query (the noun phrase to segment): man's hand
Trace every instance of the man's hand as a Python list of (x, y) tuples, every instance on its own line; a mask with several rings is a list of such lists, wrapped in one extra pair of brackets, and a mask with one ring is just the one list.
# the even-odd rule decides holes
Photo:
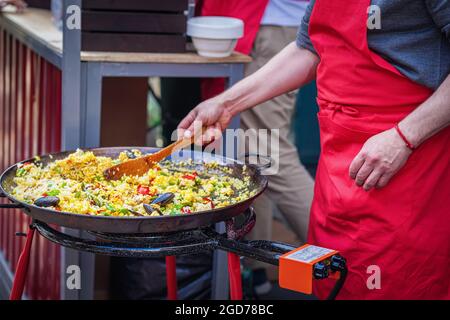
[(194, 128), (194, 123), (198, 124), (199, 128), (204, 127), (203, 133), (199, 138), (202, 140), (196, 139), (196, 144), (204, 144), (219, 138), (221, 134), (228, 126), (233, 116), (229, 110), (225, 107), (224, 103), (220, 102), (220, 96), (213, 98), (205, 101), (201, 103), (190, 112), (180, 123), (178, 127), (178, 138), (193, 136), (194, 131), (198, 131), (198, 128)]
[(390, 129), (374, 136), (367, 140), (361, 150), (351, 163), (349, 171), (350, 177), (355, 180), (356, 185), (361, 186), (367, 191), (375, 187), (378, 188), (384, 187), (389, 181), (404, 165), (412, 152), (394, 129)]
[(15, 6), (18, 12), (22, 12), (27, 6), (26, 2), (22, 0), (0, 0), (0, 9), (6, 6), (7, 5), (11, 5)]

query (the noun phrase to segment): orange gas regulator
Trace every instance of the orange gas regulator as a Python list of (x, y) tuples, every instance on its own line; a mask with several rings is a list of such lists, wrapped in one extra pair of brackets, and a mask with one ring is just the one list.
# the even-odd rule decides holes
[(338, 251), (313, 245), (305, 244), (305, 245), (286, 253), (279, 257), (279, 283), (280, 287), (308, 294), (312, 294), (313, 280), (322, 280), (328, 278), (336, 279), (336, 285), (330, 293), (327, 299), (334, 299), (344, 283), (347, 273), (346, 260), (340, 255)]
[(326, 299), (330, 300), (335, 299), (344, 284), (347, 274), (347, 266), (345, 258), (341, 256), (339, 252), (335, 250), (321, 247), (315, 245), (305, 244), (300, 247), (296, 248), (291, 245), (274, 241), (262, 240), (243, 240), (244, 236), (251, 230), (256, 221), (256, 215), (251, 207), (243, 223), (238, 228), (231, 220), (226, 222), (226, 234), (220, 234), (204, 230), (209, 238), (213, 240), (215, 249), (219, 249), (233, 253), (237, 255), (271, 264), (279, 267), (279, 286), (283, 288), (307, 294), (312, 294), (314, 280), (318, 281), (329, 278), (337, 281)]

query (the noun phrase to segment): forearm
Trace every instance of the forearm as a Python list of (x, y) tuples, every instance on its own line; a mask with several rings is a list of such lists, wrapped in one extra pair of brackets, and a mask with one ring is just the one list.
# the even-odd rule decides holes
[(427, 139), (450, 124), (450, 74), (436, 91), (435, 91), (433, 95), (409, 115), (399, 123), (399, 126), (405, 136), (414, 146), (418, 146)]
[(314, 79), (319, 58), (311, 52), (305, 49), (298, 48), (295, 43), (291, 43), (254, 74), (244, 79), (231, 88), (215, 98), (218, 102), (226, 107), (229, 111), (233, 115), (259, 104), (274, 97), (295, 89), (309, 82)]

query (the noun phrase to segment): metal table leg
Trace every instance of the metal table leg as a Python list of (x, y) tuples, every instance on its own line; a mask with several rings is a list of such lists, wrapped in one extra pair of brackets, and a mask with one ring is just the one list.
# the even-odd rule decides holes
[(101, 119), (101, 110), (102, 84), (101, 63), (85, 63), (83, 69), (85, 72), (86, 85), (84, 94), (85, 98), (83, 110), (83, 119), (84, 123), (83, 136), (83, 147), (87, 148), (100, 147)]
[[(82, 77), (84, 85), (81, 89), (84, 98), (82, 102), (83, 106), (81, 111), (82, 117), (82, 147), (96, 147), (100, 145), (101, 105), (102, 79), (103, 76), (114, 74), (120, 71), (120, 76), (142, 76), (142, 72), (148, 73), (148, 76), (156, 75), (160, 72), (164, 71), (166, 76), (187, 76), (192, 73), (198, 73), (198, 77), (209, 72), (217, 73), (216, 66), (209, 65), (205, 66), (179, 65), (178, 67), (183, 67), (182, 71), (171, 68), (173, 66), (164, 66), (166, 70), (159, 70), (162, 66), (157, 64), (150, 66), (141, 65), (135, 74), (132, 69), (133, 65), (127, 67), (132, 71), (128, 72), (124, 70), (115, 70), (116, 64), (108, 64), (103, 67), (101, 63), (91, 62), (82, 64)], [(227, 260), (227, 252), (215, 251), (214, 255), (212, 289), (212, 299), (228, 299), (229, 290)], [(244, 74), (244, 64), (228, 64), (228, 75), (227, 87), (230, 87), (243, 78)], [(231, 129), (236, 129), (240, 127), (239, 118), (238, 116), (232, 119), (230, 126)], [(225, 228), (224, 224), (218, 224), (216, 228), (217, 232), (224, 232)]]
[[(63, 23), (63, 53), (61, 66), (62, 74), (62, 150), (70, 150), (82, 146), (83, 132), (84, 124), (83, 113), (85, 85), (86, 74), (80, 58), (81, 46), (81, 30), (78, 28), (69, 28), (68, 23)], [(61, 255), (61, 299), (93, 299), (93, 262), (94, 256), (91, 254), (78, 252), (70, 249), (62, 248)], [(82, 290), (69, 290), (66, 285), (66, 270), (69, 265), (78, 265), (82, 271)], [(81, 0), (63, 0), (64, 7), (63, 11), (66, 15), (63, 18), (64, 22), (71, 13), (66, 10), (70, 6), (81, 7)], [(81, 235), (80, 231), (66, 228), (62, 228), (64, 232), (77, 236)]]
[[(227, 253), (219, 250), (214, 251), (213, 263), (212, 286), (212, 299), (216, 300), (221, 300), (228, 299), (229, 287), (228, 267), (227, 269), (228, 261)], [(227, 81), (227, 88), (232, 86), (244, 77), (244, 64), (231, 64), (229, 67), (229, 75)], [(240, 128), (240, 120), (238, 115), (232, 119), (229, 129), (236, 129)], [(222, 234), (225, 230), (225, 223), (220, 223), (216, 225), (216, 231)]]

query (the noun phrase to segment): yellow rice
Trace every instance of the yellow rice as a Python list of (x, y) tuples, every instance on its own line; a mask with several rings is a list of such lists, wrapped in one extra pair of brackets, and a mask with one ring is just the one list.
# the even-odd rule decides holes
[[(18, 167), (14, 181), (16, 185), (12, 192), (13, 196), (22, 201), (29, 203), (34, 203), (36, 199), (47, 196), (55, 196), (59, 198), (59, 204), (52, 209), (60, 211), (92, 215), (119, 216), (159, 216), (157, 210), (150, 214), (145, 211), (143, 204), (150, 204), (157, 196), (167, 192), (175, 193), (175, 197), (171, 203), (161, 206), (154, 205), (165, 215), (172, 215), (192, 213), (223, 207), (242, 201), (253, 195), (255, 191), (250, 191), (250, 182), (248, 178), (242, 180), (231, 176), (225, 167), (220, 166), (216, 163), (202, 164), (206, 169), (222, 167), (223, 174), (208, 174), (208, 172), (194, 172), (187, 162), (177, 164), (174, 171), (174, 164), (167, 161), (157, 165), (142, 176), (126, 176), (116, 181), (108, 181), (103, 178), (103, 171), (107, 168), (124, 161), (128, 160), (127, 154), (123, 151), (117, 159), (96, 156), (91, 152), (78, 150), (64, 159), (55, 161), (45, 166), (38, 163), (28, 163)], [(142, 156), (138, 150), (132, 150), (136, 156)], [(148, 194), (141, 192), (148, 190)]]

